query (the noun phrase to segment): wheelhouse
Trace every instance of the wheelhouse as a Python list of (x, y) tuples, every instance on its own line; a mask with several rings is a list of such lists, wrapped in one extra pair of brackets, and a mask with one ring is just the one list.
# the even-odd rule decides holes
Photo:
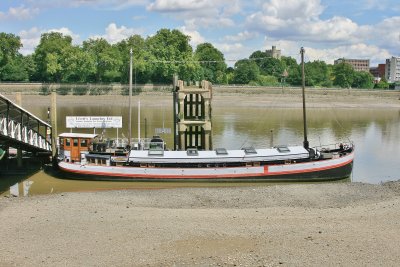
[(81, 161), (81, 154), (86, 153), (90, 150), (90, 146), (93, 144), (94, 140), (98, 135), (94, 134), (72, 133), (64, 133), (59, 135), (59, 154), (63, 157), (66, 162), (72, 162), (72, 163)]

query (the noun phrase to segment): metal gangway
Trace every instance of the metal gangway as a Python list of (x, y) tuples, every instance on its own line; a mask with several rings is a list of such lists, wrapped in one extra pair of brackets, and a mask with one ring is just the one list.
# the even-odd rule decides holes
[(51, 145), (52, 136), (51, 125), (47, 123), (23, 108), (12, 102), (11, 100), (0, 94), (0, 148), (7, 149), (11, 147), (17, 149), (28, 152), (31, 152), (35, 154), (46, 154), (50, 155), (52, 151), (52, 143)]

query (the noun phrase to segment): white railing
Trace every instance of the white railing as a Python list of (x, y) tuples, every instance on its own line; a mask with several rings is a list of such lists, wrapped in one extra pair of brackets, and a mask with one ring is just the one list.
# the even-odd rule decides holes
[(7, 136), (19, 141), (48, 151), (52, 150), (50, 143), (46, 139), (46, 138), (41, 135), (37, 132), (31, 129), (28, 129), (26, 126), (22, 127), (21, 123), (17, 122), (13, 120), (9, 120), (7, 124), (7, 119), (4, 117), (0, 119), (0, 134)]
[(8, 134), (7, 127), (6, 118), (1, 118), (0, 123), (0, 133), (7, 136)]

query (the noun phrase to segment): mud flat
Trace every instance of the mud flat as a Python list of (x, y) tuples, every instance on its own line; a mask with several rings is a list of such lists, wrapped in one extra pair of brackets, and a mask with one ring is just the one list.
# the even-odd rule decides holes
[(4, 197), (0, 198), (0, 234), (2, 238), (0, 249), (0, 266), (228, 266), (398, 266), (400, 257), (400, 181), (376, 185), (355, 183), (288, 184), (268, 185), (262, 184), (249, 187), (219, 188), (192, 188), (112, 191), (68, 193), (20, 198)]

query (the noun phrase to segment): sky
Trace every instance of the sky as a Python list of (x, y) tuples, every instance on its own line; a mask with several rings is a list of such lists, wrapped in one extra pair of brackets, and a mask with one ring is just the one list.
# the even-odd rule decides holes
[(232, 66), (237, 60), (249, 57), (253, 51), (270, 49), (274, 46), (281, 50), (282, 55), (300, 59), (299, 51), (301, 47), (305, 48), (305, 61), (323, 60), (331, 65), (336, 58), (345, 58), (370, 59), (370, 66), (375, 66), (393, 56), (400, 56), (400, 1), (396, 0), (108, 0), (0, 0), (0, 32), (12, 33), (20, 36), (23, 46), (20, 51), (24, 55), (31, 54), (39, 42), (42, 33), (56, 31), (72, 37), (74, 44), (79, 45), (90, 38), (103, 38), (112, 43), (116, 43), (134, 34), (138, 34), (145, 38), (153, 35), (162, 28), (177, 29), (191, 37), (191, 44), (194, 50), (198, 44), (207, 42), (212, 44), (223, 53), (228, 65)]

